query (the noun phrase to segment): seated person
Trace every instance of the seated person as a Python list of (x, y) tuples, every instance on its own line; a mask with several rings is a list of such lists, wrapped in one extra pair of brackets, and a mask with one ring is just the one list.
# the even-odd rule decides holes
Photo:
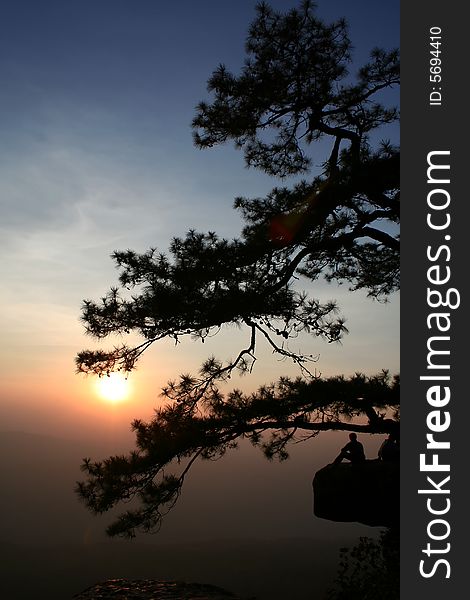
[(340, 463), (343, 459), (347, 459), (352, 463), (360, 463), (365, 461), (365, 455), (363, 445), (357, 439), (356, 433), (350, 433), (349, 436), (350, 441), (343, 447), (338, 457), (334, 460), (334, 464)]
[(391, 433), (384, 441), (380, 447), (378, 453), (379, 459), (383, 461), (399, 461), (399, 446), (394, 436)]

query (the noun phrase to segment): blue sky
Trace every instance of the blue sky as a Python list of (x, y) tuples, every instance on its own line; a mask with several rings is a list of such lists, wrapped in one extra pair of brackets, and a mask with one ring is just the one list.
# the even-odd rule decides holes
[[(171, 3), (147, 0), (23, 1), (3, 1), (0, 18), (0, 211), (0, 245), (2, 256), (2, 327), (7, 355), (2, 361), (6, 386), (1, 399), (7, 427), (16, 427), (20, 414), (40, 414), (45, 430), (61, 413), (64, 424), (77, 417), (72, 405), (89, 392), (88, 387), (64, 402), (56, 389), (54, 402), (46, 399), (41, 389), (54, 369), (58, 391), (79, 382), (73, 371), (74, 353), (89, 345), (78, 320), (82, 298), (99, 298), (117, 279), (109, 254), (115, 249), (132, 248), (141, 252), (154, 245), (165, 251), (172, 236), (181, 235), (191, 227), (232, 237), (238, 234), (242, 223), (232, 208), (233, 197), (263, 195), (278, 182), (243, 165), (242, 155), (229, 146), (201, 152), (193, 147), (190, 124), (197, 103), (206, 97), (205, 82), (220, 61), (236, 72), (243, 62), (243, 41), (254, 12), (255, 1), (222, 2), (213, 0)], [(318, 369), (326, 374), (363, 370), (373, 372), (382, 366), (398, 371), (398, 299), (384, 307), (342, 288), (319, 286), (314, 293), (325, 299), (337, 297), (347, 317), (351, 333), (342, 346), (327, 346), (313, 339), (306, 351), (321, 354)], [(358, 65), (375, 45), (389, 48), (399, 46), (399, 2), (352, 1), (320, 2), (319, 14), (327, 20), (347, 16)], [(156, 387), (178, 374), (181, 363), (195, 369), (204, 354), (187, 347), (168, 357)], [(268, 360), (258, 367), (254, 382), (275, 378), (278, 367)], [(228, 354), (238, 334), (233, 333), (219, 342), (221, 351)], [(276, 0), (271, 5), (279, 10), (294, 7), (295, 2)], [(148, 395), (147, 411), (154, 400), (156, 392)], [(145, 363), (150, 370), (155, 357), (148, 356)], [(133, 416), (132, 407), (123, 419)]]

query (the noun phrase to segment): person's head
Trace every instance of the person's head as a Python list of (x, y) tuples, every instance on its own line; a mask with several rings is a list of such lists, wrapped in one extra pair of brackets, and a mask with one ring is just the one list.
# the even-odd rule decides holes
[(357, 439), (357, 434), (353, 432), (349, 434), (349, 439), (352, 441), (356, 441)]

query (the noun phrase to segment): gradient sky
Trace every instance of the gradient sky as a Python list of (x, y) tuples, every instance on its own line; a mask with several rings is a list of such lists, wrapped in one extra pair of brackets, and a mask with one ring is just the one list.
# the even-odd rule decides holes
[[(130, 380), (132, 391), (128, 401), (117, 405), (105, 404), (96, 393), (93, 380), (74, 375), (75, 352), (94, 345), (84, 334), (79, 318), (83, 298), (99, 299), (116, 280), (116, 272), (109, 256), (114, 249), (146, 250), (151, 245), (165, 251), (172, 236), (184, 234), (190, 227), (234, 238), (242, 225), (231, 204), (237, 195), (252, 197), (267, 193), (278, 181), (244, 167), (242, 155), (229, 146), (201, 152), (192, 146), (190, 123), (197, 103), (207, 97), (205, 84), (212, 71), (221, 61), (236, 72), (243, 62), (243, 40), (254, 13), (255, 1), (222, 2), (214, 0), (167, 2), (144, 0), (83, 0), (79, 2), (6, 0), (2, 3), (0, 23), (0, 144), (1, 346), (0, 430), (23, 430), (82, 437), (126, 429), (132, 417), (149, 418), (162, 384), (182, 371), (193, 371), (210, 351), (225, 359), (235, 354), (243, 334), (231, 329), (205, 346), (185, 343), (176, 349), (165, 341), (150, 351)], [(316, 370), (324, 374), (363, 372), (374, 373), (384, 367), (399, 372), (399, 305), (396, 296), (385, 306), (339, 287), (316, 285), (312, 293), (323, 300), (337, 297), (351, 332), (339, 347), (309, 337), (301, 341), (303, 351), (320, 355)], [(327, 19), (347, 16), (358, 65), (374, 46), (389, 48), (399, 46), (399, 0), (385, 2), (340, 0), (320, 3), (319, 14)], [(252, 376), (235, 384), (246, 389), (296, 371), (286, 363), (279, 363), (266, 353)], [(273, 0), (272, 7), (285, 10), (296, 5), (293, 1)]]

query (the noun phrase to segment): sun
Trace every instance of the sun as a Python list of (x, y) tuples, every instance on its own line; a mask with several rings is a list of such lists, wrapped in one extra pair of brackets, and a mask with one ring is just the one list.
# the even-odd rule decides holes
[(97, 389), (100, 396), (104, 399), (110, 402), (119, 402), (125, 400), (129, 394), (129, 384), (125, 376), (120, 373), (114, 372), (116, 373), (111, 373), (98, 379), (97, 384)]

